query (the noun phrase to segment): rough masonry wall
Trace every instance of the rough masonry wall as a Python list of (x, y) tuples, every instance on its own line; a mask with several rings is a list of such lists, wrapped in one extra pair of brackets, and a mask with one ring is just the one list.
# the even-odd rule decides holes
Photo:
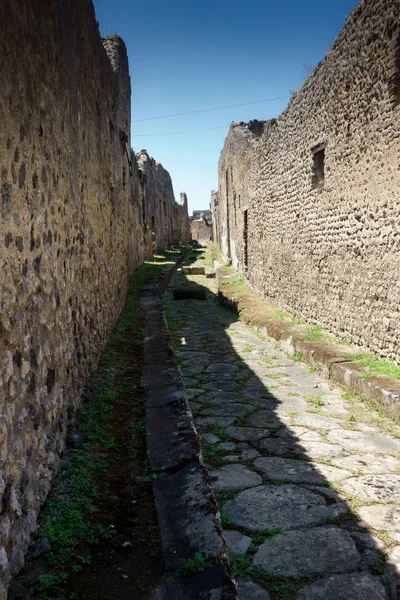
[(224, 257), (240, 268), (254, 288), (309, 321), (321, 323), (330, 330), (374, 351), (380, 355), (400, 360), (399, 334), (400, 326), (400, 3), (396, 0), (366, 0), (355, 8), (326, 57), (296, 94), (278, 120), (232, 124), (219, 161), (219, 195), (213, 198), (214, 221)]
[(140, 195), (142, 206), (143, 234), (146, 258), (150, 257), (153, 252), (160, 252), (172, 245), (187, 244), (190, 240), (189, 221), (186, 194), (183, 194), (184, 199), (180, 205), (175, 200), (171, 177), (162, 165), (149, 156), (145, 149), (136, 154), (137, 165), (139, 172)]
[[(125, 46), (117, 35), (101, 40), (91, 0), (39, 0), (31, 3), (6, 0), (0, 3), (0, 52), (2, 59), (0, 74), (0, 469), (0, 591), (20, 567), (41, 505), (50, 487), (64, 443), (67, 424), (73, 415), (83, 386), (98, 360), (99, 354), (125, 301), (128, 274), (150, 254), (143, 238), (140, 174), (136, 158), (130, 151), (130, 80)], [(148, 198), (159, 196), (157, 179)], [(128, 155), (132, 160), (131, 176)]]
[(213, 232), (212, 215), (211, 210), (195, 210), (190, 218), (191, 235), (192, 239), (197, 241), (203, 244), (205, 244), (213, 239)]

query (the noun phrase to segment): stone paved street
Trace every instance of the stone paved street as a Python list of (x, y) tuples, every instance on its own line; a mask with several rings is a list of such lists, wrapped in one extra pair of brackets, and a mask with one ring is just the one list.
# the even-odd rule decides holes
[[(396, 426), (338, 388), (332, 388), (306, 365), (287, 357), (272, 340), (263, 339), (217, 303), (216, 279), (179, 272), (175, 274), (165, 295), (165, 306), (168, 322), (198, 431), (202, 438), (203, 454), (219, 504), (223, 528), (242, 599), (360, 600), (394, 600), (398, 597), (396, 567), (400, 562), (400, 433)], [(207, 287), (207, 300), (173, 300), (173, 288), (199, 285)], [(197, 259), (186, 263), (201, 266), (207, 264), (201, 251), (196, 251)]]

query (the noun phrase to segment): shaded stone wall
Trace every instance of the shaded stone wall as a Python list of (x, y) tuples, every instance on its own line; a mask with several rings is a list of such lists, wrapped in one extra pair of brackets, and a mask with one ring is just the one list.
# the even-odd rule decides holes
[(240, 268), (255, 289), (312, 322), (319, 322), (336, 334), (342, 335), (380, 355), (400, 360), (399, 337), (400, 269), (400, 4), (394, 0), (370, 0), (360, 3), (352, 13), (331, 49), (277, 120), (232, 124), (219, 160), (219, 201), (213, 203), (217, 235), (224, 257)]
[(171, 177), (161, 164), (148, 155), (146, 150), (141, 150), (136, 156), (137, 164), (139, 171), (139, 184), (142, 207), (143, 233), (147, 258), (154, 252), (161, 252), (170, 246), (190, 242), (190, 232), (188, 235), (188, 226), (189, 220), (187, 208), (187, 204), (178, 204), (175, 200)]
[[(0, 484), (0, 591), (20, 567), (41, 505), (50, 487), (62, 451), (68, 422), (73, 416), (83, 386), (98, 360), (99, 354), (125, 301), (128, 274), (150, 254), (143, 236), (144, 226), (140, 195), (142, 162), (130, 152), (130, 80), (125, 45), (118, 36), (109, 36), (102, 44), (91, 0), (52, 0), (21, 3), (7, 0), (0, 3), (0, 51), (2, 58), (0, 77)], [(164, 194), (157, 189), (169, 176), (163, 171), (162, 178), (154, 181), (149, 197), (161, 202)], [(173, 240), (171, 235), (162, 247)]]

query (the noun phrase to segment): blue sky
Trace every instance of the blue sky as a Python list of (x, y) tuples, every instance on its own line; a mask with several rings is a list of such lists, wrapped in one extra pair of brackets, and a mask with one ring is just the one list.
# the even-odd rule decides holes
[[(287, 96), (303, 84), (305, 71), (322, 59), (342, 27), (349, 13), (357, 4), (356, 0), (252, 0), (156, 0), (142, 2), (128, 0), (93, 0), (102, 36), (116, 32), (123, 37), (128, 49), (132, 88), (132, 146), (137, 151), (144, 148), (170, 172), (176, 197), (183, 191), (187, 192), (190, 211), (208, 208), (211, 189), (217, 189), (217, 163), (231, 121), (275, 118), (285, 107), (289, 98), (245, 106), (177, 117), (145, 121), (139, 119)], [(156, 134), (223, 126), (219, 129), (174, 135), (137, 136), (140, 134)]]

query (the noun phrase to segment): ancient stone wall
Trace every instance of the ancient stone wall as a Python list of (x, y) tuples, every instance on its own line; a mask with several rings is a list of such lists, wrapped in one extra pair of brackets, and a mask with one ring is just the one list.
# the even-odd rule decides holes
[(322, 323), (326, 328), (384, 356), (400, 360), (400, 279), (400, 6), (397, 0), (369, 0), (360, 3), (352, 13), (331, 49), (276, 121), (232, 124), (219, 160), (219, 200), (213, 202), (217, 235), (224, 257), (239, 267), (254, 288), (309, 321)]
[(156, 161), (147, 154), (145, 149), (136, 154), (136, 158), (139, 171), (139, 180), (143, 225), (143, 234), (147, 257), (151, 256), (153, 251), (160, 252), (172, 245), (190, 242), (190, 232), (188, 235), (188, 225), (189, 221), (187, 204), (179, 204), (175, 201), (171, 177), (161, 164)]
[[(91, 0), (39, 0), (31, 3), (6, 0), (0, 3), (0, 177), (0, 500), (0, 591), (20, 567), (41, 505), (50, 487), (64, 444), (67, 423), (73, 416), (83, 386), (98, 360), (99, 354), (125, 301), (128, 274), (151, 252), (144, 237), (141, 197), (142, 177), (148, 163), (154, 164), (157, 173), (148, 197), (162, 203), (165, 192), (172, 206), (171, 190), (158, 190), (170, 181), (167, 173), (150, 158), (136, 157), (130, 150), (130, 80), (125, 45), (118, 36), (109, 36), (102, 44)], [(156, 226), (156, 236), (162, 248), (175, 239), (172, 234), (165, 237), (161, 220)], [(182, 218), (180, 212), (167, 210), (168, 219)]]

